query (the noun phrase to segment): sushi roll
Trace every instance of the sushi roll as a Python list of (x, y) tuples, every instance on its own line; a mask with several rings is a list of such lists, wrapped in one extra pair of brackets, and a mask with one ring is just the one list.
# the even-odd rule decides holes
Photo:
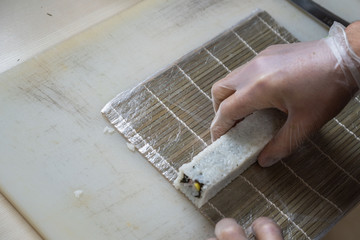
[(199, 208), (237, 177), (251, 165), (256, 162), (258, 155), (265, 146), (273, 137), (284, 122), (284, 115), (277, 110), (271, 109), (267, 109), (258, 111), (248, 116), (225, 134), (206, 148), (192, 159), (192, 161), (183, 165), (179, 169), (178, 176), (174, 182), (174, 186), (181, 191)]

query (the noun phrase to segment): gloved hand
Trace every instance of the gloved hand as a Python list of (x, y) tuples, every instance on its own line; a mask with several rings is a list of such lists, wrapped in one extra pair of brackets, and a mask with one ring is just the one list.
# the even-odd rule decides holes
[[(358, 89), (358, 85), (360, 81), (360, 59), (349, 46), (343, 25), (335, 23), (330, 30), (329, 37), (317, 41), (277, 45), (270, 46), (259, 54), (252, 60), (232, 72), (223, 79), (214, 84), (212, 89), (213, 103), (216, 114), (211, 126), (211, 133), (214, 141), (225, 133), (239, 121), (256, 110), (268, 108), (276, 108), (287, 114), (287, 120), (276, 136), (270, 141), (260, 154), (258, 158), (259, 164), (264, 167), (269, 166), (288, 155), (309, 135), (321, 127), (340, 112)], [(360, 31), (358, 37), (358, 42), (360, 38)]]
[[(262, 217), (255, 220), (252, 225), (251, 229), (257, 240), (263, 240), (270, 239), (273, 240), (283, 240), (282, 233), (280, 228), (273, 220), (269, 218)], [(237, 224), (235, 220), (228, 218), (224, 218), (216, 224), (215, 231), (216, 238), (212, 238), (207, 240), (246, 240), (247, 238), (245, 233), (241, 226)]]

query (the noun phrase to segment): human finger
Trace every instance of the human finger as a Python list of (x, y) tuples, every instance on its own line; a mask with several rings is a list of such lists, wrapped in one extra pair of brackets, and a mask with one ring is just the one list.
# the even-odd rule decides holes
[(250, 64), (246, 64), (236, 69), (217, 82), (213, 85), (211, 90), (213, 103), (214, 111), (217, 112), (219, 107), (222, 102), (223, 101), (232, 95), (238, 90), (242, 88), (247, 85), (246, 83), (250, 80), (252, 79), (251, 74), (254, 72), (247, 70), (249, 69), (248, 65)]
[(210, 129), (212, 141), (214, 141), (226, 133), (230, 129), (239, 121), (256, 110), (255, 107), (246, 100), (246, 96), (243, 96), (238, 92), (235, 93), (223, 101), (220, 105), (211, 125)]
[(312, 128), (305, 120), (295, 119), (290, 116), (287, 120), (283, 126), (279, 131), (273, 138), (264, 148), (261, 152), (258, 157), (258, 163), (263, 167), (267, 167), (271, 166), (280, 160), (286, 157), (304, 141), (312, 130)]
[(228, 218), (224, 218), (216, 224), (215, 230), (215, 234), (218, 240), (247, 240), (247, 238), (245, 233), (243, 229), (234, 219)]
[(282, 232), (280, 227), (271, 219), (266, 217), (260, 217), (253, 222), (252, 227), (253, 232), (257, 240), (283, 240)]
[(223, 100), (224, 100), (230, 96), (235, 93), (236, 90), (223, 84), (223, 83), (225, 79), (223, 79), (217, 82), (213, 85), (211, 90), (213, 106), (215, 113), (218, 111), (219, 106)]

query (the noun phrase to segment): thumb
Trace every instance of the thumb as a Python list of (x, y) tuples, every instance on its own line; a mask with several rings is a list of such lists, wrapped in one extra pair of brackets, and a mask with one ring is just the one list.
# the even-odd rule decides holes
[(286, 122), (276, 135), (264, 148), (258, 157), (258, 163), (263, 167), (267, 167), (271, 166), (283, 158), (287, 157), (293, 151), (305, 140), (309, 132), (311, 132), (311, 128), (303, 122), (293, 118), (288, 117)]

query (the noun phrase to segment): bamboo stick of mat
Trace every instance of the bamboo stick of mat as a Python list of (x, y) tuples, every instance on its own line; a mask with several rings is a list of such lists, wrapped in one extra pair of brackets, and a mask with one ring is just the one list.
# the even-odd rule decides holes
[[(171, 182), (176, 178), (178, 168), (185, 163), (211, 143), (209, 130), (210, 124), (214, 116), (211, 99), (211, 85), (239, 66), (247, 62), (268, 46), (281, 43), (289, 43), (298, 41), (287, 30), (279, 26), (267, 12), (258, 12), (182, 58), (160, 73), (131, 90), (121, 93), (106, 105), (102, 112), (115, 128), (129, 140), (149, 162), (153, 164), (165, 178)], [(341, 113), (327, 124), (292, 155), (269, 168), (261, 168), (256, 163), (226, 187), (199, 210), (214, 224), (223, 217), (233, 217), (246, 228), (258, 217), (263, 216), (272, 217), (282, 228), (285, 239), (319, 239), (339, 220), (360, 201), (360, 134), (359, 123), (360, 99), (356, 96)]]

